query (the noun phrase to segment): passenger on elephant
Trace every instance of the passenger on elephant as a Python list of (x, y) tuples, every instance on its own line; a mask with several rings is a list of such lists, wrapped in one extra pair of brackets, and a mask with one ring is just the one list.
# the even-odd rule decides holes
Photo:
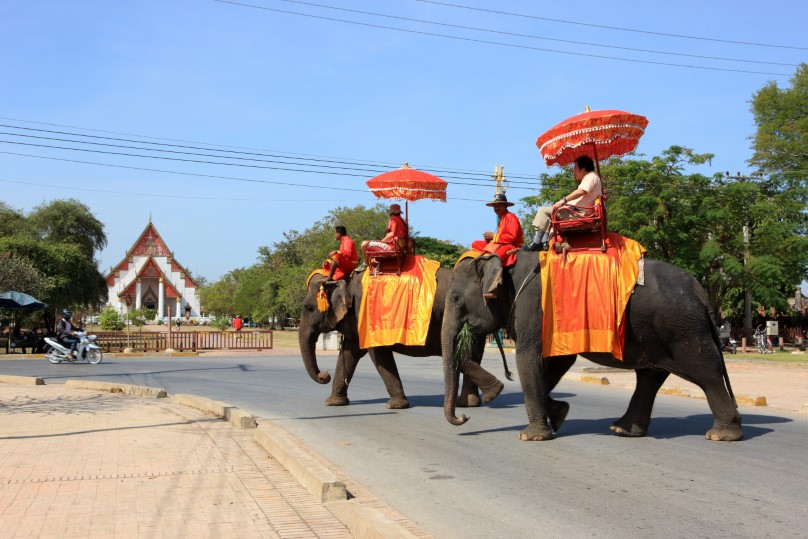
[(523, 231), (518, 216), (508, 211), (508, 207), (513, 206), (514, 203), (507, 201), (505, 194), (497, 193), (492, 201), (485, 205), (493, 207), (499, 221), (496, 233), (487, 231), (483, 234), (484, 240), (473, 241), (471, 246), (473, 250), (497, 254), (502, 262), (502, 267), (508, 267), (514, 265), (516, 261), (516, 255), (513, 251), (521, 247), (523, 243)]
[(594, 162), (589, 156), (581, 156), (574, 161), (573, 176), (579, 183), (578, 187), (566, 196), (552, 205), (540, 207), (535, 216), (533, 222), (536, 232), (531, 244), (523, 250), (535, 251), (545, 247), (550, 238), (550, 230), (552, 211), (565, 205), (575, 207), (593, 207), (599, 197), (602, 197), (602, 185), (600, 177), (594, 172), (595, 168)]
[(401, 237), (407, 235), (407, 224), (401, 217), (402, 212), (399, 204), (394, 203), (389, 206), (388, 211), (390, 215), (385, 236), (380, 240), (365, 240), (361, 245), (366, 262), (368, 258), (368, 249), (386, 251), (394, 251), (396, 241)]
[(358, 266), (358, 253), (354, 241), (347, 234), (346, 226), (335, 226), (335, 238), (340, 244), (339, 249), (329, 253), (328, 258), (323, 264), (323, 268), (329, 271), (327, 282), (331, 284), (343, 279), (353, 271)]

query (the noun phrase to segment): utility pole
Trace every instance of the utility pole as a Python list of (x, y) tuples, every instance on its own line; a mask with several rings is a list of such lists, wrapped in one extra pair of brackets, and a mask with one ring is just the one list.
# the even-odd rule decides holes
[[(748, 213), (744, 208), (744, 218), (743, 233), (744, 249), (743, 258), (744, 272), (746, 275), (746, 269), (748, 264), (748, 260), (750, 256), (749, 247), (750, 237), (749, 232)], [(744, 327), (751, 330), (752, 326), (751, 297), (748, 286), (744, 282)], [(723, 175), (727, 180), (748, 181), (762, 178), (762, 173), (756, 173), (750, 176), (744, 176), (739, 172), (733, 177), (728, 171)]]

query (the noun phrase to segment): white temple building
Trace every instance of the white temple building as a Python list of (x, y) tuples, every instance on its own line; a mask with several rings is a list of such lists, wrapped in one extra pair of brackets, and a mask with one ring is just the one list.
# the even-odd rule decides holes
[(179, 316), (186, 319), (198, 317), (201, 313), (198, 286), (188, 272), (176, 259), (150, 220), (148, 224), (120, 263), (113, 267), (106, 277), (108, 288), (108, 303), (121, 313), (144, 307), (155, 309), (157, 313), (157, 320), (167, 316), (169, 307), (173, 320)]

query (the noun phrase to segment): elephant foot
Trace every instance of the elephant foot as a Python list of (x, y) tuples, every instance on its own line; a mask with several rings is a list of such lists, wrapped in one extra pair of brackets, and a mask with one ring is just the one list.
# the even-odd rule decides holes
[(743, 437), (743, 432), (741, 426), (738, 424), (734, 424), (730, 425), (714, 425), (706, 434), (706, 439), (712, 441), (740, 441)]
[(333, 396), (328, 397), (325, 401), (326, 406), (346, 406), (350, 404), (350, 402), (347, 396), (331, 395)]
[(501, 392), (504, 388), (504, 384), (497, 379), (495, 383), (487, 389), (483, 391), (483, 402), (487, 404), (493, 401)]
[(644, 437), (647, 433), (646, 429), (643, 429), (636, 425), (633, 425), (629, 422), (622, 419), (612, 424), (610, 428), (616, 435), (624, 437)]
[(564, 422), (568, 413), (570, 407), (569, 403), (562, 401), (551, 401), (548, 417), (551, 429), (556, 433), (559, 429)]
[(462, 395), (458, 398), (456, 405), (458, 407), (479, 407), (481, 404), (481, 400), (478, 394), (474, 393), (476, 394)]
[(531, 424), (526, 428), (520, 432), (519, 437), (521, 441), (544, 441), (553, 439), (554, 435), (551, 429), (544, 424), (540, 424)]
[(386, 407), (389, 409), (406, 409), (410, 407), (410, 404), (406, 397), (393, 397), (387, 402)]

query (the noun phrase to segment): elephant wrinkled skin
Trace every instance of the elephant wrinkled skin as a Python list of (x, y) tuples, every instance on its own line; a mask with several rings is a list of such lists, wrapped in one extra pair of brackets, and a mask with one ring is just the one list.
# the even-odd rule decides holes
[[(310, 377), (318, 383), (327, 384), (331, 378), (328, 372), (319, 370), (316, 355), (316, 344), (320, 334), (338, 330), (342, 335), (343, 341), (339, 352), (331, 395), (325, 401), (326, 405), (341, 406), (350, 404), (347, 391), (359, 360), (368, 352), (390, 396), (386, 407), (396, 409), (409, 408), (409, 402), (405, 394), (393, 353), (416, 357), (441, 356), (440, 329), (444, 311), (444, 299), (451, 277), (451, 270), (438, 268), (436, 292), (425, 346), (410, 346), (398, 345), (364, 349), (360, 349), (357, 322), (362, 293), (362, 272), (355, 272), (351, 281), (341, 280), (335, 285), (324, 287), (329, 299), (330, 308), (324, 313), (319, 311), (317, 305), (317, 294), (325, 277), (315, 274), (309, 283), (302, 310), (299, 331), (299, 344), (305, 367)], [(476, 388), (464, 377), (464, 387), (458, 404), (462, 406), (479, 406), (480, 399)]]
[[(637, 383), (626, 413), (609, 427), (618, 435), (630, 437), (644, 436), (647, 431), (656, 394), (669, 374), (673, 373), (699, 386), (704, 392), (714, 416), (714, 426), (705, 434), (708, 440), (736, 441), (744, 436), (720, 347), (720, 341), (706, 292), (691, 275), (665, 262), (646, 259), (644, 271), (645, 285), (636, 287), (626, 309), (624, 358), (621, 362), (609, 354), (580, 354), (585, 358), (606, 366), (635, 370)], [(462, 361), (455, 369), (454, 348), (457, 336), (464, 323), (468, 323), (478, 340), (504, 326), (516, 342), (517, 369), (522, 387), (529, 424), (519, 435), (522, 440), (538, 441), (551, 439), (566, 417), (569, 404), (551, 399), (549, 394), (576, 359), (574, 355), (542, 358), (541, 277), (536, 253), (522, 251), (511, 272), (504, 272), (498, 257), (483, 257), (461, 261), (456, 268), (453, 281), (447, 294), (442, 333), (446, 394), (444, 407), (447, 420), (457, 426), (468, 419), (455, 417), (454, 397), (458, 372), (464, 372), (468, 365)], [(485, 300), (483, 293), (494, 297)], [(485, 371), (479, 366), (472, 370)]]

